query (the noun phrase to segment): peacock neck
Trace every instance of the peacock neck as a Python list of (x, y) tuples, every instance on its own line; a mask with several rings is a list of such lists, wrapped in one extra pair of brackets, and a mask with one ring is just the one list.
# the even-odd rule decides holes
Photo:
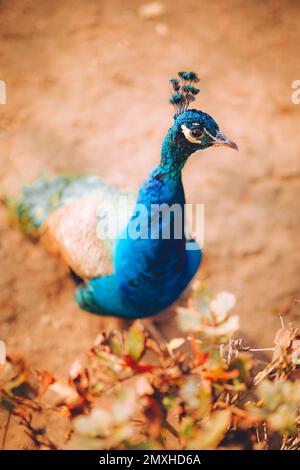
[(159, 167), (161, 172), (166, 175), (170, 179), (181, 179), (181, 171), (185, 163), (191, 152), (188, 147), (181, 146), (180, 147), (176, 141), (172, 128), (171, 128), (167, 134), (163, 142), (161, 152), (161, 161)]
[(138, 203), (149, 204), (155, 204), (160, 203), (171, 204), (178, 203), (183, 206), (185, 202), (184, 192), (181, 175), (181, 171), (188, 157), (193, 151), (188, 145), (184, 144), (176, 139), (176, 133), (172, 127), (168, 132), (162, 144), (161, 157), (160, 163), (151, 173), (148, 179), (145, 181), (140, 190), (138, 199)]

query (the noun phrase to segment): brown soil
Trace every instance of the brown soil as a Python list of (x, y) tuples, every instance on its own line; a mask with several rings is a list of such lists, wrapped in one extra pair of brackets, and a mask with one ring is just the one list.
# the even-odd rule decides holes
[[(241, 317), (242, 332), (252, 344), (264, 347), (272, 345), (272, 338), (279, 324), (276, 312), (286, 308), (300, 292), (300, 252), (299, 248), (300, 202), (299, 107), (291, 103), (291, 82), (299, 78), (300, 2), (223, 0), (216, 2), (189, 0), (165, 0), (166, 14), (150, 21), (137, 14), (141, 1), (53, 0), (28, 1), (2, 0), (1, 4), (1, 24), (0, 77), (7, 85), (7, 104), (0, 106), (1, 193), (7, 191), (15, 194), (22, 183), (31, 181), (45, 169), (53, 174), (64, 170), (98, 174), (123, 188), (136, 188), (158, 160), (162, 137), (171, 122), (172, 111), (168, 105), (167, 80), (182, 68), (199, 71), (202, 79), (198, 106), (213, 115), (225, 133), (239, 144), (240, 153), (218, 148), (191, 157), (184, 170), (184, 181), (188, 201), (205, 203), (205, 263), (199, 274), (214, 291), (229, 290), (237, 296), (237, 311)], [(0, 337), (7, 342), (8, 353), (23, 355), (33, 366), (62, 375), (67, 372), (73, 360), (83, 354), (104, 324), (101, 318), (80, 311), (73, 301), (74, 284), (64, 267), (45, 252), (42, 246), (33, 244), (9, 225), (5, 211), (1, 209)], [(23, 440), (11, 428), (5, 448), (21, 448)], [(294, 306), (289, 319), (299, 325), (299, 307)]]

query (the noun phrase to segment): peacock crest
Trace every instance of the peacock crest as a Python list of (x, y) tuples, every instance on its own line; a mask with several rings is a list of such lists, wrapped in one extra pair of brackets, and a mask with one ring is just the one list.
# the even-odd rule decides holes
[(171, 96), (169, 102), (174, 106), (175, 110), (175, 117), (179, 116), (182, 113), (187, 110), (191, 102), (195, 101), (195, 97), (201, 90), (193, 85), (201, 80), (196, 72), (178, 72), (179, 78), (171, 78), (170, 81)]

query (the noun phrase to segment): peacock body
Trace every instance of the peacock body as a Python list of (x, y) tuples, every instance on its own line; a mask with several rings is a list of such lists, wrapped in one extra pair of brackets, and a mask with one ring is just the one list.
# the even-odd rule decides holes
[[(199, 90), (193, 86), (199, 81), (197, 74), (190, 72), (181, 72), (178, 79), (171, 79), (172, 91), (170, 102), (175, 106), (174, 124), (169, 130), (162, 144), (161, 161), (142, 185), (137, 195), (124, 193), (104, 182), (99, 176), (60, 175), (51, 179), (41, 178), (32, 185), (24, 187), (15, 207), (15, 215), (23, 231), (34, 238), (39, 237), (51, 252), (61, 257), (75, 274), (85, 281), (77, 290), (75, 298), (80, 307), (91, 312), (127, 318), (140, 318), (156, 314), (168, 307), (180, 296), (196, 273), (201, 261), (201, 251), (195, 240), (190, 242), (188, 250), (184, 228), (185, 200), (181, 171), (189, 156), (196, 151), (215, 145), (237, 148), (235, 144), (224, 136), (211, 116), (198, 110), (187, 108)], [(170, 211), (169, 216), (164, 218), (161, 211), (162, 206), (170, 208), (177, 207), (181, 209), (181, 236), (176, 235), (174, 213)], [(123, 213), (121, 200), (133, 208), (122, 215), (122, 223), (114, 217)], [(116, 225), (117, 237), (103, 236), (112, 225)], [(132, 237), (132, 228), (139, 226)], [(162, 235), (167, 232), (168, 238)]]

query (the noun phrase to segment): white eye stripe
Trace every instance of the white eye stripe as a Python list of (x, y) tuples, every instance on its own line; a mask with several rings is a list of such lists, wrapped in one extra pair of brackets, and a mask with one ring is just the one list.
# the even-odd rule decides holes
[[(201, 138), (199, 139), (196, 138), (191, 135), (191, 129), (190, 129), (186, 126), (184, 124), (180, 126), (184, 135), (187, 140), (192, 143), (197, 143), (197, 144), (201, 143)], [(204, 131), (206, 132), (205, 128)]]
[(199, 141), (195, 138), (191, 136), (190, 129), (185, 126), (184, 124), (180, 126), (184, 135), (187, 140), (192, 143), (199, 143)]
[(208, 130), (204, 128), (204, 132), (213, 140), (218, 140), (210, 133), (208, 132), (210, 131), (206, 131)]

